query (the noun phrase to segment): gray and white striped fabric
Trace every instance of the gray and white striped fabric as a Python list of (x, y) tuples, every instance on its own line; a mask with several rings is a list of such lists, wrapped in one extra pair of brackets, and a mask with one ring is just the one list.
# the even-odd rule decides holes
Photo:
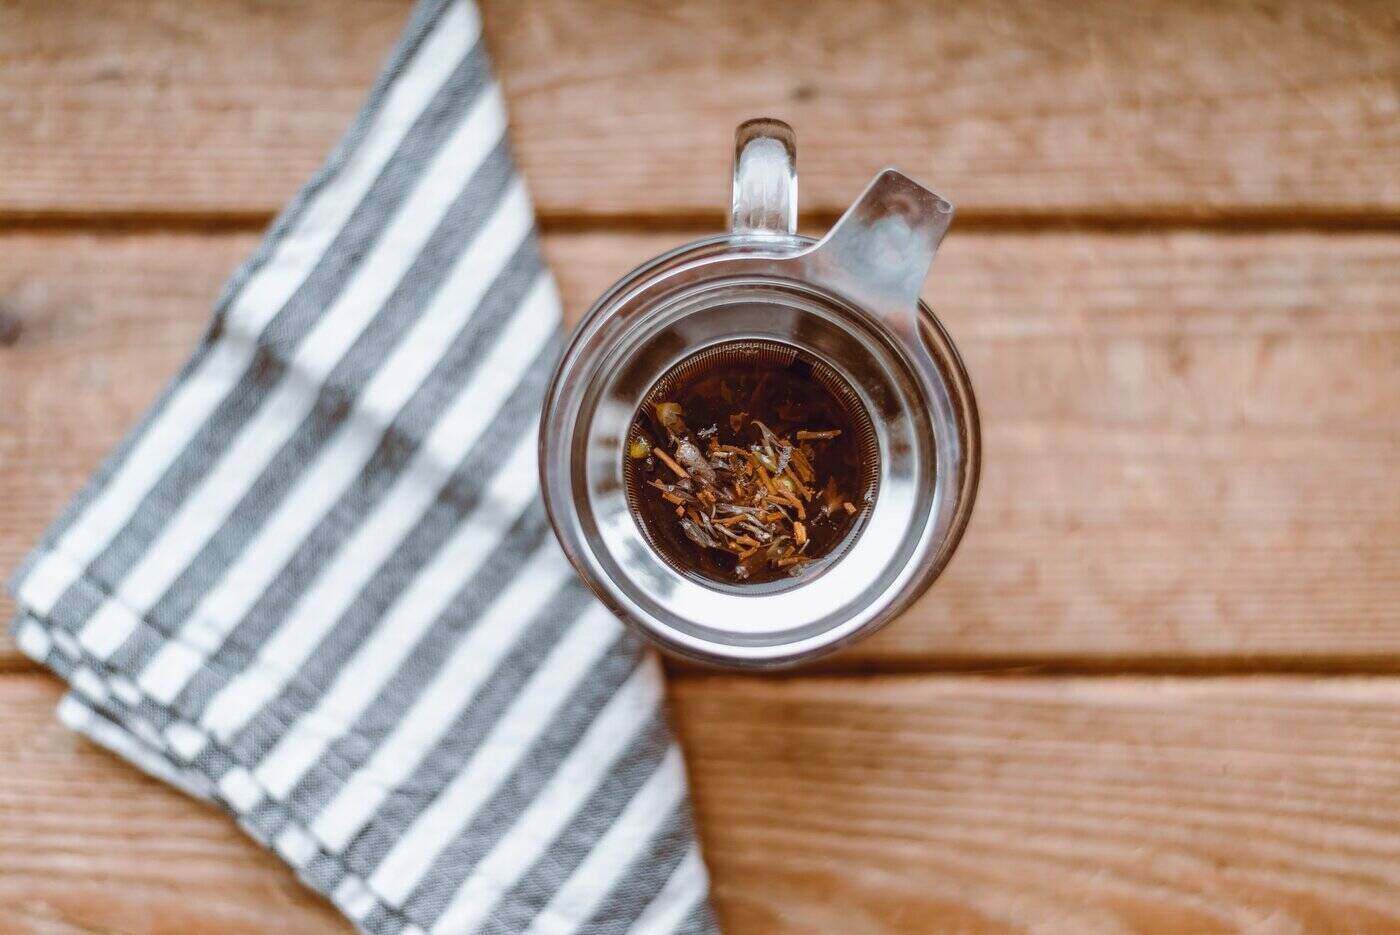
[(422, 2), (354, 127), (219, 298), (212, 327), (188, 365), (16, 574), (18, 644), (71, 683), (59, 712), (64, 721), (179, 787), (219, 803), (366, 932), (707, 932), (715, 929), (689, 812), (682, 759), (665, 723), (658, 665), (577, 582), (547, 528), (536, 485), (536, 430), (541, 397), (561, 342), (559, 302), (536, 245), (528, 196), (509, 159), (502, 102), (479, 43), (479, 19), (467, 2)]

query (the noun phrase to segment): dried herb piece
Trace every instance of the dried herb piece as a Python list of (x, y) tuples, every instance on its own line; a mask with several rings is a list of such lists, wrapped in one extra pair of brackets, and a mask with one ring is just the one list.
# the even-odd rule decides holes
[[(824, 547), (829, 547), (843, 533), (855, 511), (834, 474), (828, 474), (821, 490), (820, 508), (810, 520), (808, 506), (817, 496), (813, 488), (822, 456), (817, 448), (838, 438), (841, 430), (803, 429), (779, 433), (761, 419), (749, 417), (747, 411), (732, 412), (700, 432), (691, 433), (683, 407), (668, 399), (654, 405), (652, 415), (658, 437), (665, 441), (651, 446), (644, 431), (633, 431), (628, 450), (629, 457), (649, 459), (653, 455), (678, 479), (675, 484), (653, 479), (648, 484), (663, 501), (675, 507), (674, 520), (686, 540), (702, 549), (716, 551), (732, 558), (732, 575), (737, 581), (801, 573), (816, 557), (808, 551), (824, 532)], [(783, 410), (788, 416), (802, 411), (789, 402)], [(726, 441), (721, 441), (721, 424), (727, 426)]]
[(729, 584), (779, 582), (814, 573), (843, 550), (873, 499), (879, 471), (874, 429), (858, 395), (833, 368), (804, 351), (778, 342), (745, 340), (703, 349), (678, 362), (653, 385), (639, 407), (624, 443), (623, 471), (629, 504), (652, 545), (674, 566), (700, 577)]
[(661, 449), (653, 449), (654, 454), (679, 477), (685, 480), (689, 480), (690, 476), (687, 471)]

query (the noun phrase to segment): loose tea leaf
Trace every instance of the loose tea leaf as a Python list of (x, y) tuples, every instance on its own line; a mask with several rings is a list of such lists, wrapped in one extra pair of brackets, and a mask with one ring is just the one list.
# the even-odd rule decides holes
[(873, 427), (855, 393), (829, 367), (802, 351), (774, 342), (746, 341), (700, 351), (675, 366), (649, 391), (626, 437), (624, 467), (629, 501), (649, 540), (672, 564), (691, 574), (731, 584), (761, 584), (812, 574), (841, 552), (872, 500), (878, 469)]
[[(644, 434), (635, 432), (627, 453), (635, 459), (655, 455), (681, 482), (675, 485), (654, 479), (649, 484), (665, 502), (676, 505), (676, 521), (687, 540), (704, 549), (720, 550), (735, 557), (733, 576), (741, 581), (774, 568), (795, 576), (814, 559), (805, 552), (812, 542), (807, 526), (808, 506), (816, 494), (802, 481), (815, 479), (820, 456), (814, 449), (800, 450), (794, 440), (828, 442), (840, 436), (840, 430), (799, 430), (791, 435), (780, 435), (763, 422), (736, 411), (724, 419), (732, 435), (748, 435), (747, 447), (719, 441), (718, 423), (692, 436), (681, 406), (668, 400), (654, 405), (654, 419), (666, 441), (650, 447)], [(834, 474), (827, 477), (818, 522), (855, 512), (839, 513), (843, 503), (850, 505)]]

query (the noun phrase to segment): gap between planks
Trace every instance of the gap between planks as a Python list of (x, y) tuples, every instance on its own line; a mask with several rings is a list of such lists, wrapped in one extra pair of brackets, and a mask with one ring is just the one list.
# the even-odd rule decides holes
[[(1170, 210), (1077, 211), (1003, 211), (972, 209), (957, 212), (954, 223), (957, 231), (985, 233), (1137, 233), (1191, 231), (1222, 234), (1299, 233), (1400, 233), (1400, 212), (1361, 212), (1294, 209), (1203, 211), (1184, 207)], [(275, 219), (274, 213), (262, 211), (179, 212), (87, 211), (0, 211), (0, 234), (149, 233), (206, 233), (212, 236), (262, 231)], [(727, 220), (721, 212), (666, 211), (655, 213), (572, 213), (540, 211), (536, 218), (541, 233), (646, 233), (709, 234), (724, 231)], [(836, 212), (802, 212), (804, 232), (815, 233), (828, 229), (840, 217)]]
[[(879, 661), (865, 658), (844, 659), (840, 655), (792, 669), (746, 673), (708, 668), (679, 659), (663, 660), (669, 679), (695, 681), (749, 677), (773, 681), (820, 678), (844, 681), (937, 678), (976, 678), (1028, 680), (1120, 678), (1157, 679), (1219, 679), (1249, 677), (1295, 677), (1315, 680), (1400, 677), (1400, 656), (1325, 658), (1290, 657), (1152, 658), (1130, 657), (1093, 659), (1072, 658), (1016, 659), (959, 658)], [(18, 653), (0, 656), (0, 677), (29, 677), (49, 670)]]

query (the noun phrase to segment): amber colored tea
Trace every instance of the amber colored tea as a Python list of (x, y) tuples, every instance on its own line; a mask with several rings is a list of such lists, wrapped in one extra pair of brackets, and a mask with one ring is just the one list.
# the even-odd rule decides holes
[(629, 504), (653, 546), (677, 569), (725, 584), (761, 584), (810, 576), (835, 560), (852, 540), (874, 499), (879, 460), (873, 427), (856, 394), (837, 372), (811, 355), (776, 341), (738, 341), (697, 352), (669, 370), (648, 392), (634, 419), (623, 456)]

